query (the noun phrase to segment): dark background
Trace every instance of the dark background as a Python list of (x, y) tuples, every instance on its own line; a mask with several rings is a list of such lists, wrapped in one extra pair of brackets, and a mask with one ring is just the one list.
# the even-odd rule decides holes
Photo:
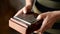
[(25, 3), (24, 0), (0, 0), (0, 34), (19, 34), (19, 33), (9, 27), (9, 19), (14, 16), (17, 11), (23, 7)]

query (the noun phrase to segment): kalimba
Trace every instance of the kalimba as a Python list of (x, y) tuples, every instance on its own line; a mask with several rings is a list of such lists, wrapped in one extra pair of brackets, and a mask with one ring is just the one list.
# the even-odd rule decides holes
[(41, 25), (43, 20), (38, 20), (40, 21), (36, 20), (36, 16), (37, 18), (38, 14), (32, 12), (28, 14), (19, 14), (15, 16), (9, 20), (9, 27), (13, 28), (14, 29), (20, 33), (23, 34), (30, 34), (39, 29)]

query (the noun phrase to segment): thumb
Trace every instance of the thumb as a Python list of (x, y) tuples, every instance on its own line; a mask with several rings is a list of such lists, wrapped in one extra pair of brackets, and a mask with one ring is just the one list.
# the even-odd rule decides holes
[(41, 14), (37, 16), (37, 20), (40, 20), (44, 18), (45, 14)]
[(35, 31), (34, 32), (34, 33), (41, 34), (43, 34), (43, 32)]
[(41, 13), (43, 14), (38, 15), (37, 20), (43, 19), (47, 17), (45, 16), (48, 14), (45, 13)]
[(44, 34), (42, 32), (38, 32), (38, 34)]
[(37, 20), (43, 19), (42, 18), (42, 16), (40, 15), (38, 15)]
[(49, 19), (48, 15), (44, 20), (39, 30), (37, 31), (43, 32), (47, 30), (48, 28), (48, 19), (49, 21), (48, 17)]
[(23, 9), (23, 13), (26, 14), (27, 12), (27, 8), (25, 6)]

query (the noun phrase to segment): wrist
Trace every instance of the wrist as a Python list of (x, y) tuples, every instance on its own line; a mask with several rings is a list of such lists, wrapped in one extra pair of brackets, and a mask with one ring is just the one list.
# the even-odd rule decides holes
[(26, 4), (25, 6), (31, 9), (32, 7), (32, 5), (30, 4)]
[(26, 3), (27, 7), (28, 5), (31, 6), (32, 6), (32, 3)]
[(34, 0), (26, 0), (26, 5), (28, 5), (33, 6)]

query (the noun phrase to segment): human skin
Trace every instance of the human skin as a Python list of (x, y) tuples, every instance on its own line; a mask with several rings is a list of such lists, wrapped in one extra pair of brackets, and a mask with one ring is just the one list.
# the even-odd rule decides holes
[[(39, 34), (43, 34), (44, 30), (45, 32), (46, 30), (51, 28), (56, 21), (57, 20), (59, 20), (60, 18), (60, 11), (51, 11), (53, 12), (49, 12), (41, 13), (41, 14), (37, 16), (37, 20), (39, 20), (43, 19), (42, 25), (41, 28), (34, 32), (39, 32)], [(31, 11), (33, 5), (33, 1), (35, 0), (26, 0), (26, 4), (21, 10), (20, 9), (16, 15), (21, 14), (19, 13), (24, 13), (25, 14)]]
[(15, 16), (21, 13), (25, 13), (24, 14), (31, 12), (32, 7), (34, 2), (34, 0), (25, 0), (26, 2), (25, 6), (21, 9), (20, 9), (16, 15)]
[(50, 12), (46, 12), (41, 14), (37, 17), (37, 21), (38, 20), (44, 19), (43, 20), (41, 28), (36, 31), (37, 32), (39, 32), (39, 34), (43, 34), (43, 32), (51, 28), (56, 21), (59, 20), (60, 20), (60, 11), (54, 11)]

